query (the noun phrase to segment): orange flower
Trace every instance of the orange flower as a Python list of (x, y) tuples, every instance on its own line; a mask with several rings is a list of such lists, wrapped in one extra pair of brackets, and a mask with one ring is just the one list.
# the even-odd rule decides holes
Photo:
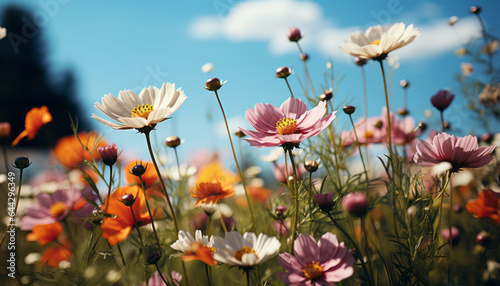
[(224, 198), (231, 197), (235, 192), (235, 188), (232, 186), (224, 186), (220, 181), (214, 180), (211, 182), (206, 182), (200, 183), (196, 185), (196, 191), (191, 193), (191, 196), (199, 200), (193, 206), (197, 206), (201, 204), (215, 204), (219, 200)]
[(484, 189), (479, 195), (477, 199), (470, 201), (466, 204), (466, 208), (468, 212), (472, 213), (474, 216), (482, 218), (489, 218), (496, 224), (500, 224), (500, 193), (496, 193), (489, 189)]
[(32, 140), (36, 135), (39, 129), (44, 125), (52, 121), (52, 116), (48, 110), (47, 106), (43, 106), (39, 108), (32, 108), (27, 114), (25, 120), (25, 130), (20, 133), (17, 137), (12, 143), (11, 146), (16, 146), (22, 138), (27, 136), (28, 140)]
[(272, 193), (272, 191), (266, 188), (261, 187), (249, 186), (248, 185), (248, 190), (250, 197), (264, 205), (266, 204), (269, 198), (269, 197)]
[(235, 173), (227, 171), (220, 163), (219, 161), (214, 161), (208, 164), (201, 168), (198, 174), (197, 180), (197, 184), (204, 182), (210, 182), (215, 179), (215, 180), (220, 181), (223, 185), (227, 186), (234, 185), (239, 182), (239, 176)]
[(40, 258), (40, 263), (42, 266), (47, 265), (57, 268), (58, 267), (60, 262), (69, 260), (73, 257), (73, 253), (68, 249), (70, 245), (66, 244), (67, 248), (56, 244), (47, 249), (46, 250), (42, 255), (41, 260)]
[(63, 230), (61, 223), (57, 222), (56, 223), (39, 225), (34, 226), (31, 233), (26, 236), (26, 240), (31, 241), (37, 241), (42, 246), (53, 241), (59, 237)]
[[(107, 210), (107, 214), (115, 215), (116, 217), (106, 217), (101, 225), (102, 235), (105, 239), (107, 239), (111, 246), (115, 245), (126, 239), (130, 233), (133, 227), (140, 227), (152, 223), (146, 209), (146, 204), (144, 194), (142, 190), (139, 186), (135, 185), (133, 186), (128, 186), (119, 188), (112, 193)], [(135, 200), (131, 207), (127, 206), (122, 202), (122, 198), (129, 194), (133, 196)], [(106, 201), (104, 205), (108, 205)], [(133, 210), (134, 215), (131, 214)]]
[[(74, 169), (79, 167), (82, 162), (86, 160), (90, 161), (94, 158), (100, 158), (97, 149), (97, 147), (107, 146), (107, 142), (105, 140), (101, 140), (97, 146), (95, 146), (97, 138), (96, 133), (92, 132), (89, 133), (85, 132), (78, 133), (78, 138), (73, 135), (66, 136), (58, 140), (53, 152), (54, 154), (62, 165), (69, 169)], [(94, 150), (91, 157), (91, 154), (85, 150), (81, 143), (87, 146), (90, 151)]]
[(6, 122), (1, 122), (0, 125), (0, 139), (8, 139), (10, 137), (11, 127), (10, 123)]
[(215, 266), (217, 263), (213, 258), (214, 249), (208, 247), (202, 243), (197, 241), (195, 241), (190, 245), (190, 249), (185, 251), (185, 253), (182, 257), (183, 262), (184, 261), (188, 261), (199, 260), (205, 263), (210, 266)]
[(131, 173), (134, 166), (141, 164), (145, 167), (147, 166), (145, 173), (142, 175), (142, 179), (144, 182), (146, 188), (149, 187), (158, 182), (158, 177), (155, 169), (153, 164), (150, 162), (137, 161), (133, 161), (125, 167), (125, 177), (128, 184), (136, 184), (140, 186), (140, 181), (139, 177), (136, 176)]

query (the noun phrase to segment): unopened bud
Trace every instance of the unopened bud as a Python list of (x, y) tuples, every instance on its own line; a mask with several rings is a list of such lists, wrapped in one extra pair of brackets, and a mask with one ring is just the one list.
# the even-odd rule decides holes
[(161, 257), (161, 253), (157, 251), (155, 251), (151, 253), (147, 256), (147, 263), (150, 264), (155, 264), (159, 261)]
[(287, 208), (286, 206), (278, 206), (277, 208), (276, 206), (275, 212), (278, 217), (280, 217), (284, 216), (285, 212), (286, 212)]
[(419, 129), (423, 132), (425, 132), (428, 126), (427, 123), (423, 122), (419, 122), (418, 125)]
[(32, 164), (31, 163), (27, 157), (17, 157), (14, 162), (14, 167), (22, 170), (23, 169), (28, 167)]
[(303, 61), (307, 61), (309, 58), (308, 54), (302, 53), (299, 55), (299, 58)]
[(407, 88), (411, 85), (410, 84), (406, 79), (405, 81), (404, 79), (400, 81), (400, 86), (403, 88)]
[(405, 108), (401, 107), (403, 108), (399, 108), (397, 112), (399, 115), (404, 117), (408, 115), (409, 113), (409, 111)]
[(317, 171), (319, 167), (319, 165), (317, 161), (313, 160), (309, 160), (304, 163), (304, 165), (305, 169), (309, 172), (312, 173)]
[(134, 204), (135, 200), (134, 196), (131, 194), (127, 194), (123, 196), (122, 195), (122, 199), (121, 202), (126, 206), (132, 206)]
[(354, 60), (356, 65), (359, 66), (363, 66), (367, 63), (367, 59), (361, 58), (355, 58), (355, 60)]
[(287, 78), (291, 73), (290, 69), (289, 68), (284, 66), (285, 67), (279, 67), (276, 71), (276, 76), (279, 78)]
[(381, 129), (383, 126), (383, 122), (380, 120), (376, 120), (374, 123), (374, 127), (378, 129)]
[(181, 141), (179, 137), (175, 136), (168, 136), (166, 139), (166, 146), (169, 147), (174, 148), (180, 145), (181, 143)]
[(287, 31), (287, 36), (290, 41), (297, 42), (302, 38), (301, 32), (300, 32), (299, 28), (295, 27), (289, 27)]
[(131, 173), (136, 176), (140, 177), (141, 176), (146, 172), (147, 166), (145, 166), (141, 164), (137, 165), (135, 165), (132, 169)]
[(356, 108), (355, 107), (351, 105), (348, 105), (343, 107), (343, 111), (347, 114), (350, 115), (354, 113)]
[(479, 14), (481, 11), (482, 10), (480, 6), (471, 6), (470, 8), (470, 12), (474, 14)]
[(242, 138), (246, 136), (240, 128), (236, 128), (234, 132), (234, 133), (237, 137)]
[(322, 101), (328, 101), (332, 99), (333, 97), (333, 93), (332, 89), (328, 89), (330, 90), (325, 90), (323, 94), (321, 94), (319, 98), (321, 102)]
[(219, 79), (217, 78), (211, 78), (206, 81), (206, 89), (211, 91), (215, 91), (219, 90), (222, 86), (222, 85)]

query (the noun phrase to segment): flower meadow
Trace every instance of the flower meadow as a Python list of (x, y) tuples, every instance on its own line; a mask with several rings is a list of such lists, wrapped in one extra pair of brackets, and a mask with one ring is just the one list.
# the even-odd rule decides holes
[[(139, 94), (125, 88), (116, 95), (106, 94), (94, 106), (95, 131), (80, 130), (77, 117), (69, 120), (74, 135), (54, 139), (50, 154), (58, 163), (58, 167), (39, 170), (29, 181), (22, 177), (31, 174), (29, 153), (12, 161), (3, 155), (7, 171), (2, 186), (2, 201), (8, 201), (7, 222), (2, 228), (1, 248), (8, 248), (13, 227), (17, 233), (17, 258), (12, 270), (2, 269), (2, 285), (73, 285), (500, 285), (500, 159), (496, 146), (500, 144), (499, 117), (500, 76), (494, 60), (498, 50), (498, 39), (483, 28), (482, 38), (462, 48), (460, 55), (471, 59), (456, 78), (463, 86), (461, 97), (444, 88), (429, 96), (428, 108), (440, 114), (438, 122), (415, 122), (408, 105), (395, 110), (390, 100), (388, 62), (391, 52), (412, 44), (420, 35), (419, 28), (409, 23), (396, 23), (386, 26), (374, 26), (352, 33), (340, 48), (363, 72), (360, 84), (365, 84), (365, 76), (380, 78), (384, 89), (372, 94), (385, 103), (379, 116), (367, 117), (366, 106), (352, 106), (336, 100), (336, 91), (342, 80), (329, 62), (324, 79), (311, 77), (308, 68), (309, 57), (301, 46), (302, 35), (298, 26), (282, 32), (298, 50), (301, 67), (278, 67), (275, 80), (283, 81), (283, 102), (278, 107), (265, 102), (248, 107), (244, 115), (251, 128), (230, 130), (223, 106), (225, 81), (215, 78), (207, 79), (203, 93), (212, 97), (219, 116), (224, 119), (229, 147), (226, 151), (233, 169), (215, 155), (200, 159), (197, 165), (185, 163), (178, 153), (184, 140), (174, 135), (165, 138), (163, 146), (153, 148), (151, 135), (175, 120), (175, 112), (189, 104), (193, 87), (167, 82), (158, 87), (144, 87)], [(24, 132), (11, 135), (9, 122), (0, 123), (0, 138), (4, 148), (42, 135), (44, 127), (52, 121), (51, 112), (45, 105), (31, 109), (26, 115)], [(455, 134), (446, 119), (448, 107), (465, 98), (475, 103), (470, 109), (487, 132), (478, 138), (473, 134)], [(124, 160), (122, 142), (109, 142), (98, 129), (107, 127), (142, 138), (149, 157)], [(241, 146), (266, 149), (269, 153), (256, 165), (241, 152)], [(486, 67), (473, 83), (475, 92), (470, 92), (467, 79), (473, 68)], [(263, 181), (258, 164), (272, 168), (273, 181)], [(364, 65), (377, 65), (381, 73), (365, 75)], [(470, 11), (482, 23), (480, 6), (472, 6)], [(169, 164), (158, 155), (166, 151), (175, 159)], [(407, 95), (411, 80), (401, 80), (400, 87)], [(293, 90), (288, 82), (301, 80), (302, 90)], [(342, 117), (349, 123), (342, 128), (336, 122)], [(22, 196), (25, 188), (31, 188), (32, 197)], [(452, 26), (459, 20), (452, 16), (448, 24)], [(355, 122), (352, 115), (365, 111)], [(0, 28), (0, 37), (5, 37), (6, 29)]]

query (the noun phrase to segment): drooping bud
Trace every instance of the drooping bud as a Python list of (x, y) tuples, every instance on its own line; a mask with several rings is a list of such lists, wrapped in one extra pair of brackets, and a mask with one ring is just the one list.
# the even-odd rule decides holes
[(288, 67), (284, 66), (283, 67), (279, 67), (276, 71), (276, 77), (281, 78), (286, 78), (291, 74), (291, 70)]
[(321, 210), (326, 212), (330, 211), (333, 207), (334, 206), (333, 197), (335, 193), (333, 192), (331, 192), (326, 194), (318, 193), (313, 195), (318, 205)]
[(211, 91), (215, 91), (219, 90), (222, 86), (222, 85), (219, 79), (217, 78), (211, 78), (206, 81), (206, 89)]
[(294, 42), (298, 42), (302, 37), (301, 33), (298, 27), (293, 26), (289, 28), (288, 28), (287, 32), (287, 36), (290, 41)]
[(308, 54), (302, 53), (299, 55), (299, 58), (303, 61), (307, 61), (309, 58)]
[(350, 115), (354, 113), (356, 108), (355, 107), (351, 105), (348, 105), (343, 107), (343, 111), (347, 114)]
[(350, 214), (356, 217), (360, 217), (364, 216), (367, 212), (369, 207), (369, 204), (367, 198), (365, 194), (360, 192), (356, 192), (354, 193), (350, 193), (345, 196), (342, 200), (342, 204), (344, 208)]
[(111, 166), (115, 164), (117, 160), (118, 156), (118, 152), (116, 144), (113, 143), (112, 145), (102, 147), (98, 147), (97, 149), (100, 156), (104, 164), (108, 166)]
[(31, 164), (31, 163), (27, 157), (17, 157), (14, 162), (14, 167), (17, 168), (21, 170), (26, 168), (30, 166)]
[(166, 139), (165, 143), (167, 147), (174, 148), (175, 148), (181, 144), (181, 141), (179, 137), (175, 136), (168, 136)]

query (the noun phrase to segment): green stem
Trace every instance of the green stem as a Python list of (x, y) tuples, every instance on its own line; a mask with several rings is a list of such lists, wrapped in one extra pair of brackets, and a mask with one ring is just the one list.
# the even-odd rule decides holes
[(288, 78), (284, 78), (289, 90), (291, 94), (291, 97), (294, 98), (293, 92), (291, 88), (287, 79)]
[(248, 193), (243, 175), (239, 166), (233, 143), (231, 137), (231, 135), (227, 121), (227, 119), (225, 113), (218, 95), (217, 91), (215, 90), (214, 92), (222, 113), (224, 120), (228, 136), (230, 142), (231, 148), (237, 169), (239, 175), (241, 180), (242, 185), (244, 190), (248, 205), (252, 223), (252, 229), (254, 233), (256, 233), (256, 229), (254, 216), (251, 203), (250, 197)]
[(441, 109), (440, 114), (442, 128), (442, 132), (445, 132), (446, 127), (445, 124), (444, 117), (444, 113)]
[(157, 233), (155, 226), (154, 221), (150, 208), (147, 198), (144, 181), (143, 182), (142, 176), (139, 176), (140, 182), (141, 182), (141, 186), (144, 196), (144, 200), (145, 200), (148, 212), (155, 237), (158, 247), (158, 252), (159, 250), (160, 254), (162, 253), (162, 249), (161, 246)]
[(206, 264), (204, 264), (205, 272), (207, 280), (208, 286), (211, 286), (211, 281), (209, 273), (209, 266)]
[(144, 242), (143, 241), (142, 236), (139, 229), (138, 224), (138, 222), (133, 211), (133, 210), (132, 206), (129, 206), (129, 207), (131, 211), (131, 213), (135, 223), (135, 227), (138, 233), (140, 241), (143, 247), (145, 246)]
[(108, 185), (108, 193), (105, 208), (105, 212), (107, 215), (109, 205), (109, 201), (111, 200), (110, 194), (111, 196), (112, 182), (112, 165), (110, 165), (109, 168), (110, 175)]
[(384, 88), (386, 107), (387, 123), (388, 143), (389, 154), (391, 157), (393, 153), (392, 148), (392, 132), (390, 116), (390, 111), (388, 98), (388, 94), (386, 80), (384, 68), (382, 60), (379, 60), (380, 65), (382, 74)]
[(178, 171), (179, 179), (178, 184), (178, 188), (177, 205), (176, 203), (177, 209), (176, 207), (177, 211), (179, 208), (181, 195), (182, 183), (181, 185), (182, 179), (182, 178), (180, 166), (178, 154), (176, 147), (173, 147), (176, 159), (176, 162)]
[[(365, 175), (365, 179), (366, 177), (367, 184), (369, 184), (369, 180), (366, 167), (362, 153), (361, 147), (360, 146), (358, 137), (354, 122), (353, 121), (352, 116), (350, 113), (349, 116), (351, 123), (353, 127), (354, 135), (355, 135), (356, 143), (360, 156), (362, 162), (363, 168)], [(368, 191), (367, 193), (369, 193)]]
[(293, 224), (292, 231), (292, 239), (290, 247), (290, 253), (293, 254), (294, 244), (295, 241), (297, 237), (299, 216), (299, 192), (297, 186), (297, 182), (298, 178), (295, 164), (292, 152), (292, 149), (287, 149), (290, 160), (290, 163), (292, 166), (294, 177), (292, 184), (292, 193), (294, 196), (294, 205), (295, 211)]
[(165, 284), (166, 285), (168, 286), (169, 285), (161, 272), (161, 271), (157, 263), (155, 263), (156, 268), (159, 274), (159, 275)]
[(362, 253), (356, 243), (348, 233), (340, 226), (329, 212), (325, 212), (330, 219), (334, 224), (344, 235), (350, 242), (353, 246), (355, 248), (356, 254), (357, 254), (364, 272), (368, 280), (368, 284), (372, 286), (376, 285), (373, 282), (372, 278), (369, 273), (365, 264), (364, 259)]
[(169, 209), (171, 213), (174, 224), (175, 229), (177, 235), (179, 231), (176, 215), (165, 186), (165, 182), (163, 180), (159, 169), (151, 146), (150, 137), (150, 131), (147, 131), (143, 134), (145, 134), (147, 144), (150, 155), (151, 158), (161, 185), (162, 186), (162, 190), (165, 196)]
[(368, 232), (366, 228), (365, 219), (366, 218), (362, 217), (360, 219), (361, 223), (361, 227), (363, 232), (364, 242), (364, 250), (367, 256), (368, 264), (368, 269), (371, 275), (373, 276), (373, 269), (370, 256), (370, 251), (368, 243)]

